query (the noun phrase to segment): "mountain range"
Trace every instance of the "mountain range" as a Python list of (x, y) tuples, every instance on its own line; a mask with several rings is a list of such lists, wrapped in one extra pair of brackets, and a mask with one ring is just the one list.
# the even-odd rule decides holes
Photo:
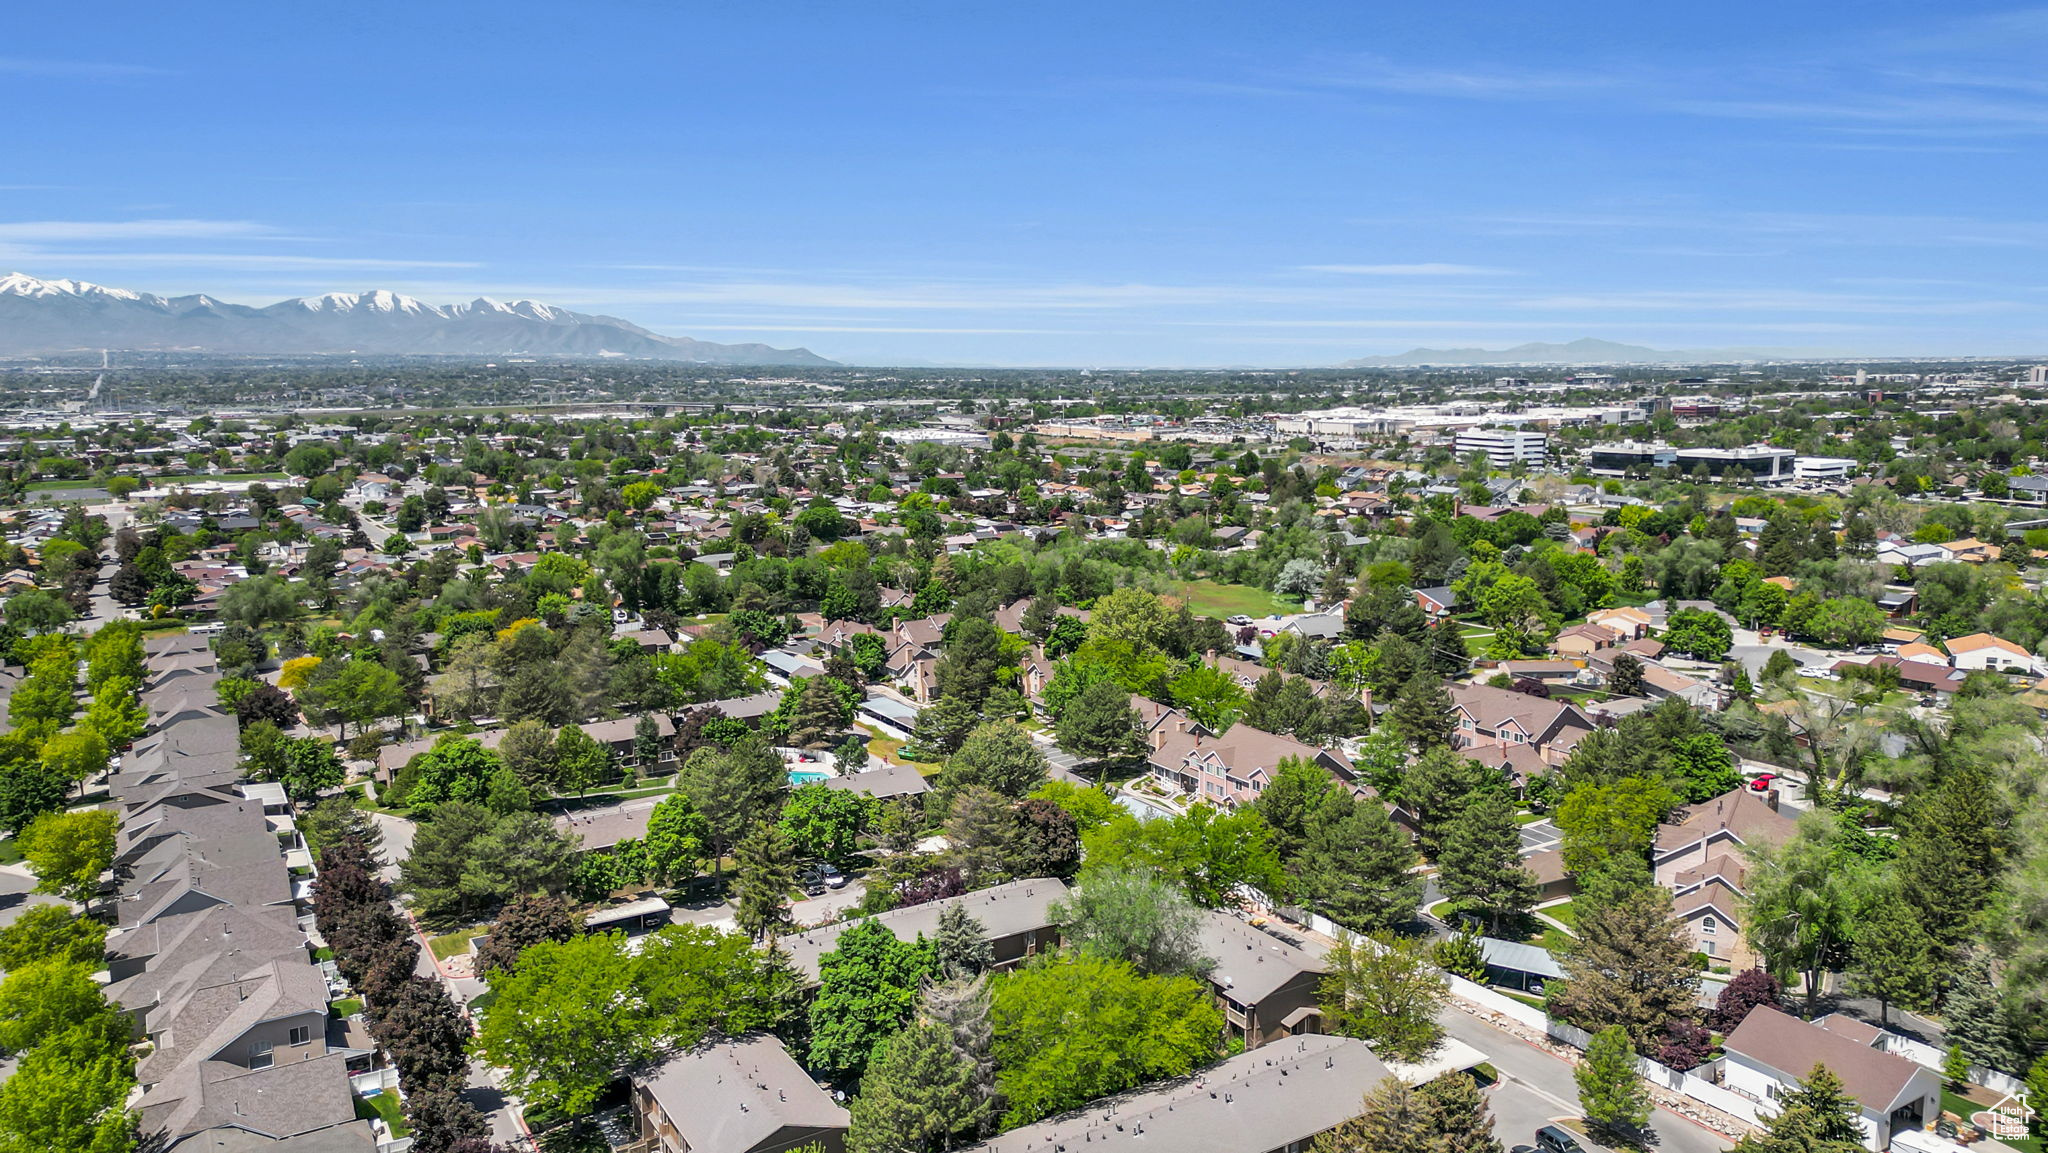
[(1433, 365), (1452, 366), (1504, 366), (1534, 364), (1693, 364), (1780, 358), (1799, 355), (1785, 350), (1759, 349), (1737, 349), (1668, 351), (1584, 337), (1565, 344), (1534, 342), (1499, 350), (1472, 348), (1444, 349), (1417, 348), (1398, 355), (1369, 357), (1343, 362), (1335, 367), (1346, 369)]
[(564, 358), (617, 357), (740, 366), (831, 366), (835, 363), (804, 349), (779, 349), (761, 344), (722, 344), (661, 335), (618, 318), (577, 313), (530, 300), (503, 302), (481, 297), (468, 303), (438, 306), (385, 290), (295, 298), (262, 307), (231, 304), (203, 294), (170, 298), (71, 280), (42, 280), (16, 272), (0, 279), (0, 355), (28, 355), (81, 349), (166, 350), (242, 355), (378, 355), (529, 356)]

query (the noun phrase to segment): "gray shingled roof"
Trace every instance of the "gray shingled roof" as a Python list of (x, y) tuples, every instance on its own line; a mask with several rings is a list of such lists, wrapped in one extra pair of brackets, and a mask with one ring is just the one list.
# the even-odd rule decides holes
[(1198, 1074), (1099, 1101), (1074, 1112), (1011, 1131), (963, 1153), (1049, 1153), (1061, 1147), (1072, 1153), (1262, 1153), (1305, 1141), (1358, 1115), (1363, 1096), (1390, 1073), (1360, 1040), (1326, 1035), (1305, 1035), (1271, 1043), (1223, 1062)]
[(681, 1134), (692, 1153), (747, 1153), (785, 1127), (807, 1130), (845, 1129), (849, 1116), (801, 1069), (775, 1037), (758, 1035), (741, 1040), (705, 1045), (669, 1060), (642, 1082)]
[(1304, 973), (1323, 973), (1328, 970), (1317, 958), (1225, 913), (1211, 910), (1203, 916), (1198, 930), (1202, 950), (1214, 963), (1208, 978), (1241, 1005), (1255, 1005)]
[[(1068, 887), (1057, 879), (1040, 878), (1015, 881), (970, 893), (876, 915), (872, 918), (905, 942), (920, 936), (935, 937), (940, 916), (951, 905), (960, 905), (983, 926), (990, 941), (1051, 926), (1049, 906), (1068, 897)], [(853, 919), (777, 940), (777, 945), (789, 954), (797, 967), (814, 983), (818, 978), (820, 958), (833, 950), (840, 935), (859, 922)]]
[(930, 791), (929, 783), (914, 766), (890, 764), (857, 773), (826, 778), (822, 783), (829, 788), (855, 792), (879, 798), (887, 798), (922, 794)]

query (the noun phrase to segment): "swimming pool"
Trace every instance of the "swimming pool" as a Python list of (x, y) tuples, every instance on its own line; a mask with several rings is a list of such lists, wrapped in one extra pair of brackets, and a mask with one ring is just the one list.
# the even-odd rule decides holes
[(789, 783), (794, 786), (821, 782), (830, 778), (833, 774), (827, 771), (804, 769), (793, 769), (788, 772)]

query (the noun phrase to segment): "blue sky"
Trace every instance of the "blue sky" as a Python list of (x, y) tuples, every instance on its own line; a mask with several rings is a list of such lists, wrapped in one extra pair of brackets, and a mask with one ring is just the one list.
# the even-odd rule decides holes
[(1763, 347), (1877, 354), (2021, 354), (2048, 351), (2048, 10), (1956, 3), (1515, 4), (895, 2), (711, 4), (705, 0), (291, 5), (17, 4), (0, 49), (0, 269), (256, 303), (304, 293), (389, 287), (441, 303), (486, 294), (611, 313), (666, 333), (798, 345), (847, 361), (1081, 365), (1315, 365), (1406, 349), (1597, 337), (1665, 348)]

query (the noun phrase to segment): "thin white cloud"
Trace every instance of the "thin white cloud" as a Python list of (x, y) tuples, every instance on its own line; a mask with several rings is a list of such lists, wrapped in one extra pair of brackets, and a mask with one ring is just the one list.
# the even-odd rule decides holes
[(1548, 71), (1511, 66), (1475, 65), (1450, 66), (1403, 63), (1370, 53), (1317, 59), (1291, 74), (1297, 82), (1317, 87), (1366, 90), (1397, 94), (1479, 100), (1525, 99), (1570, 96), (1613, 86), (1617, 81), (1613, 75), (1592, 70)]
[(33, 242), (86, 242), (167, 239), (216, 239), (272, 237), (278, 231), (270, 226), (250, 221), (187, 219), (138, 219), (122, 221), (34, 221), (0, 222), (0, 241)]
[(260, 253), (57, 251), (43, 248), (0, 245), (0, 259), (43, 262), (60, 266), (64, 264), (186, 266), (233, 270), (408, 269), (470, 269), (483, 266), (478, 262), (365, 257), (331, 257)]
[(1464, 264), (1428, 262), (1424, 263), (1351, 264), (1323, 264), (1302, 266), (1301, 271), (1358, 276), (1402, 277), (1484, 277), (1513, 275), (1512, 270)]

